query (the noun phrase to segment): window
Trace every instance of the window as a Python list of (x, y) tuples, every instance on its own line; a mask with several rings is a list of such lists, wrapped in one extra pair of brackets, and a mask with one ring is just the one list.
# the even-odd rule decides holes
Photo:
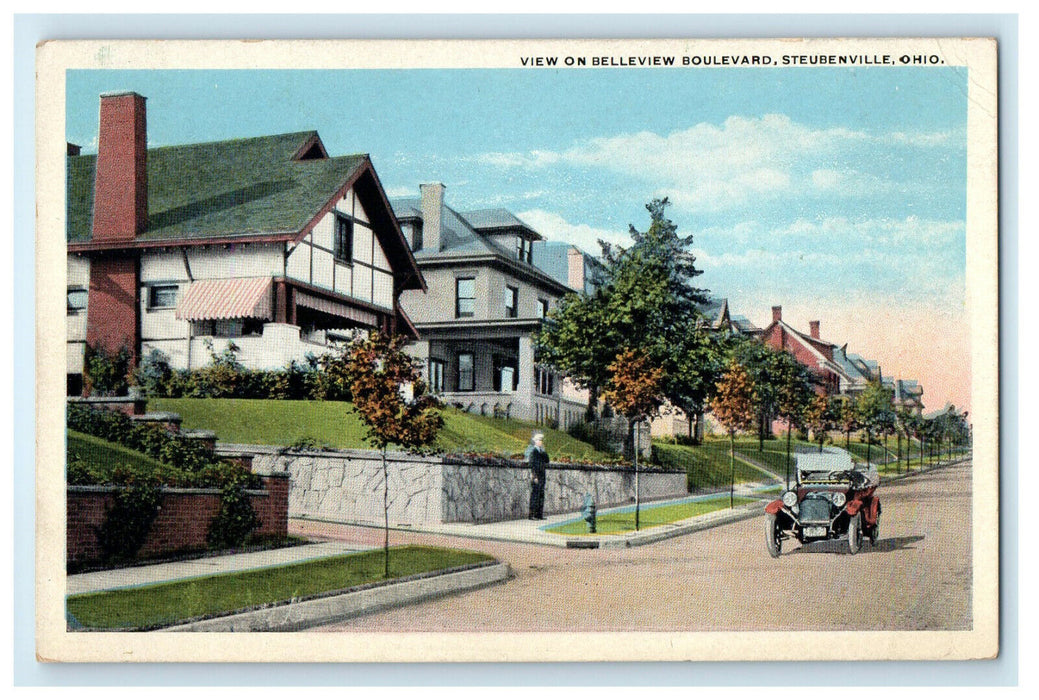
[(521, 236), (517, 236), (517, 256), (518, 260), (530, 263), (531, 259), (532, 246), (531, 241)]
[(87, 305), (88, 291), (85, 289), (74, 287), (69, 287), (67, 291), (67, 314), (74, 315), (85, 309)]
[(461, 353), (457, 355), (458, 363), (457, 391), (474, 391), (475, 385), (474, 378), (474, 355), (471, 353)]
[(550, 396), (554, 394), (555, 375), (550, 371), (541, 367), (535, 367), (535, 389), (536, 393)]
[(497, 355), (493, 355), (493, 390), (496, 392), (514, 392), (518, 387), (518, 363), (516, 359)]
[(334, 256), (336, 260), (340, 262), (351, 263), (353, 258), (353, 222), (341, 216), (337, 216), (335, 221), (334, 244)]
[(172, 308), (176, 307), (179, 288), (175, 283), (168, 285), (153, 285), (148, 288), (148, 309), (159, 309)]
[(444, 390), (444, 362), (438, 359), (430, 358), (428, 361), (428, 379), (431, 393), (442, 393)]
[(475, 313), (475, 278), (467, 278), (456, 278), (456, 317), (460, 318), (465, 317), (473, 317)]
[(544, 299), (538, 299), (538, 317), (542, 319), (546, 318), (548, 313), (549, 308), (549, 304), (548, 300)]
[(412, 250), (417, 252), (421, 250), (423, 246), (423, 225), (421, 221), (417, 223), (413, 224), (413, 241)]
[(518, 288), (511, 286), (505, 286), (505, 316), (508, 318), (516, 318), (518, 313)]

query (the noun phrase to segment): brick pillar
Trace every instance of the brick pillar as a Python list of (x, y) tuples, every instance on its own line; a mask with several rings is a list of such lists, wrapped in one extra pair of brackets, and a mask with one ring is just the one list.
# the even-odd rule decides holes
[(138, 258), (132, 255), (116, 255), (114, 256), (94, 257), (91, 261), (87, 311), (87, 344), (94, 348), (102, 348), (109, 353), (115, 353), (125, 347), (131, 352), (132, 362), (136, 363), (139, 346), (139, 302), (138, 298), (139, 280)]

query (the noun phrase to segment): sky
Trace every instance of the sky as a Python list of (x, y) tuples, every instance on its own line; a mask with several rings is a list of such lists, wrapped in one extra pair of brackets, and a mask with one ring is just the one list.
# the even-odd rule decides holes
[(594, 254), (600, 239), (626, 245), (628, 226), (648, 227), (647, 201), (668, 197), (668, 214), (682, 234), (691, 234), (701, 275), (696, 282), (762, 328), (771, 320), (771, 306), (782, 305), (784, 321), (807, 333), (809, 320), (820, 320), (823, 339), (879, 362), (885, 375), (921, 381), (927, 412), (949, 403), (970, 408), (970, 331), (966, 324), (966, 68), (940, 67), (571, 69), (263, 71), (68, 71), (66, 139), (96, 153), (98, 95), (128, 88), (147, 97), (148, 145), (159, 146), (317, 129), (330, 155), (368, 153), (389, 197), (417, 196), (420, 182), (444, 182), (447, 204), (457, 210), (506, 207), (550, 240), (569, 241)]

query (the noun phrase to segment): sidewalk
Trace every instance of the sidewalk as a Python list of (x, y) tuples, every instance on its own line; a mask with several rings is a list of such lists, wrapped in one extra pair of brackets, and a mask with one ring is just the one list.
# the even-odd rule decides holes
[(218, 574), (290, 564), (369, 549), (365, 546), (342, 542), (321, 542), (311, 544), (247, 553), (206, 557), (198, 559), (123, 568), (72, 575), (67, 578), (67, 595), (90, 592), (144, 586), (152, 584)]
[[(551, 515), (540, 521), (525, 519), (487, 523), (432, 523), (390, 526), (393, 531), (449, 536), (479, 540), (499, 541), (567, 548), (592, 548), (631, 547), (647, 544), (763, 514), (764, 496), (761, 501), (739, 506), (731, 510), (726, 508), (684, 520), (647, 528), (640, 531), (611, 534), (564, 535), (546, 531), (561, 524), (583, 521), (581, 512), (574, 512)], [(718, 498), (718, 492), (693, 497), (643, 503), (643, 510), (682, 501)], [(634, 504), (606, 509), (598, 513), (599, 517), (612, 512), (634, 511)], [(750, 484), (736, 491), (736, 497), (754, 496)], [(321, 523), (321, 519), (299, 518), (298, 523)], [(381, 529), (382, 525), (349, 523), (349, 525)]]

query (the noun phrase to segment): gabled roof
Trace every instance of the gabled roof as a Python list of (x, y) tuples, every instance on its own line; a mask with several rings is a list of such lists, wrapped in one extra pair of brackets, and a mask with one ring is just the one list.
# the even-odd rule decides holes
[[(148, 227), (137, 235), (137, 240), (155, 240), (259, 235), (300, 231), (344, 183), (356, 175), (368, 160), (365, 154), (328, 158), (294, 159), (317, 147), (324, 152), (315, 131), (147, 149), (148, 200)], [(90, 241), (96, 155), (68, 157), (68, 220), (67, 235), (69, 243)]]
[[(270, 136), (154, 148), (147, 150), (148, 222), (146, 229), (138, 233), (131, 245), (189, 244), (211, 240), (230, 241), (256, 238), (292, 241), (304, 235), (332, 206), (347, 186), (354, 186), (371, 218), (374, 229), (394, 269), (402, 274), (401, 288), (424, 288), (424, 284), (366, 153), (329, 158), (316, 131), (306, 131)], [(68, 156), (67, 161), (67, 243), (78, 248), (104, 247), (91, 241), (96, 155)]]

